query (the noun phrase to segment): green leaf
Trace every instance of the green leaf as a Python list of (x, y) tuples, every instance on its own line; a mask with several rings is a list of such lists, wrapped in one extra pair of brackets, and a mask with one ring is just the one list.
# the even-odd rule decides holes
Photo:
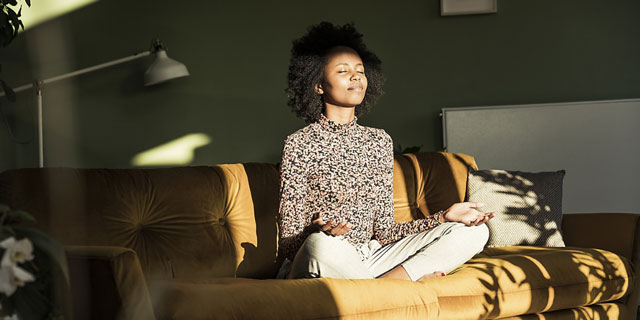
[(3, 47), (5, 47), (10, 44), (15, 37), (13, 35), (12, 31), (11, 31), (8, 29), (4, 28), (0, 28), (2, 31), (0, 35), (1, 39), (0, 37), (1, 42), (0, 45)]
[[(29, 284), (39, 292), (46, 293), (44, 286), (49, 286), (54, 291), (49, 291), (47, 298), (51, 298), (55, 300), (47, 300), (50, 307), (52, 307), (46, 318), (51, 318), (61, 315), (70, 315), (72, 303), (70, 290), (69, 273), (65, 252), (63, 246), (54, 239), (42, 232), (31, 228), (16, 226), (14, 228), (18, 234), (19, 238), (25, 237), (30, 239), (34, 246), (34, 252), (35, 258), (32, 262), (40, 262), (34, 268), (29, 270), (36, 272), (41, 275), (41, 279)], [(26, 312), (35, 312), (37, 307), (34, 300), (33, 304), (25, 305), (18, 309), (23, 310), (30, 310)], [(42, 275), (48, 276), (50, 278), (43, 278)], [(23, 317), (20, 319), (26, 319), (29, 317)], [(42, 317), (36, 317), (33, 319), (38, 319)], [(36, 295), (36, 292), (31, 293)]]
[[(5, 24), (0, 23), (0, 46), (5, 47), (13, 40), (11, 31), (9, 29), (13, 30), (12, 29), (11, 27), (7, 28), (6, 25), (9, 25), (8, 20)], [(0, 10), (0, 17), (5, 17), (6, 19), (6, 16)]]
[(6, 14), (1, 10), (0, 11), (0, 42), (1, 40), (3, 45), (5, 43), (9, 41), (7, 34), (9, 34), (9, 29), (11, 29), (11, 26), (9, 22), (8, 23), (8, 18)]
[(0, 214), (10, 211), (10, 207), (9, 206), (4, 204), (0, 204)]
[(17, 19), (18, 17), (18, 16), (14, 10), (10, 8), (7, 7), (7, 11), (9, 19), (10, 20)]
[(17, 35), (20, 22), (20, 20), (18, 14), (10, 8), (7, 7), (7, 10), (9, 22), (9, 26), (11, 27), (12, 31), (12, 36), (14, 39)]
[(15, 238), (16, 234), (12, 227), (8, 226), (4, 226), (0, 227), (0, 238), (4, 239), (10, 237), (14, 236)]
[(42, 284), (41, 279), (35, 279), (41, 283), (33, 282), (28, 282), (23, 286), (18, 288), (14, 294), (15, 308), (20, 319), (45, 319), (52, 306), (50, 299), (46, 294), (46, 289), (38, 286), (38, 284)]
[(5, 47), (12, 42), (16, 35), (14, 32), (14, 27), (13, 22), (10, 18), (9, 13), (4, 11), (5, 10), (0, 10), (0, 46)]
[(30, 214), (24, 211), (20, 210), (13, 210), (8, 212), (8, 216), (10, 220), (18, 222), (22, 222), (26, 221), (31, 222), (36, 222), (35, 218)]

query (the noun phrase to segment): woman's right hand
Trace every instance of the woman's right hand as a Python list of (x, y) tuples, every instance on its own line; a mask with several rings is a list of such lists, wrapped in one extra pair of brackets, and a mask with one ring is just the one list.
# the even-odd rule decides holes
[(443, 219), (444, 217), (444, 222), (452, 221), (453, 222), (459, 222), (463, 223), (468, 226), (472, 226), (484, 224), (489, 220), (495, 216), (495, 212), (485, 213), (475, 210), (484, 206), (484, 203), (470, 202), (464, 202), (462, 203), (457, 203), (453, 205), (442, 214)]
[(349, 223), (344, 221), (337, 224), (333, 219), (328, 222), (324, 222), (323, 218), (321, 213), (319, 213), (316, 219), (312, 220), (312, 224), (319, 230), (328, 234), (335, 236), (340, 236), (345, 234), (351, 230), (352, 225)]

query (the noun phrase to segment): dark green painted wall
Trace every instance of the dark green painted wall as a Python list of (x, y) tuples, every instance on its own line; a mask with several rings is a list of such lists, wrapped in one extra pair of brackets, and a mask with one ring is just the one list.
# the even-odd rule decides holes
[[(302, 35), (308, 25), (324, 20), (340, 23), (352, 21), (365, 36), (366, 43), (381, 57), (387, 77), (386, 92), (371, 113), (361, 118), (361, 124), (384, 128), (402, 146), (421, 145), (425, 151), (441, 149), (440, 108), (447, 107), (640, 98), (640, 0), (605, 1), (599, 0), (499, 0), (498, 14), (469, 16), (439, 17), (439, 0), (361, 1), (145, 1), (103, 0), (26, 31), (8, 48), (1, 50), (2, 77), (14, 85), (30, 82), (34, 76), (47, 77), (144, 51), (152, 38), (160, 37), (169, 49), (169, 56), (188, 65), (192, 77), (145, 89), (142, 84), (143, 72), (153, 59), (145, 59), (47, 86), (45, 92), (46, 161), (49, 166), (91, 167), (129, 167), (131, 159), (137, 153), (189, 133), (200, 132), (212, 136), (212, 143), (197, 150), (194, 165), (241, 162), (278, 162), (285, 136), (305, 125), (288, 110), (284, 92), (291, 40)], [(11, 143), (5, 125), (0, 123), (0, 169), (37, 166), (37, 143), (22, 145)], [(9, 105), (3, 100), (2, 106), (19, 138), (28, 138), (34, 130), (30, 110), (35, 104), (31, 94), (20, 94), (20, 103)]]

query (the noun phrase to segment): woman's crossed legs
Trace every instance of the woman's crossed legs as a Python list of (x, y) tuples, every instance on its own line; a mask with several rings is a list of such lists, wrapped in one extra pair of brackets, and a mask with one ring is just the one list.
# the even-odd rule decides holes
[(433, 229), (406, 237), (397, 242), (381, 246), (374, 240), (370, 242), (368, 248), (364, 248), (369, 254), (368, 260), (362, 261), (355, 247), (341, 237), (336, 237), (320, 232), (313, 233), (307, 238), (298, 252), (292, 264), (288, 278), (309, 278), (322, 277), (356, 279), (364, 279), (377, 278), (401, 265), (411, 280), (416, 281), (422, 277), (438, 271), (445, 272), (453, 270), (467, 261), (482, 250), (488, 239), (489, 234), (486, 225), (470, 226), (455, 222), (447, 222)]

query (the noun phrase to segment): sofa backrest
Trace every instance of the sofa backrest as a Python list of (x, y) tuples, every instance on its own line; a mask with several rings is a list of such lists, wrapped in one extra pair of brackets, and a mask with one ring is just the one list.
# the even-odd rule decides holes
[(464, 200), (466, 195), (468, 168), (479, 169), (473, 157), (462, 153), (432, 152), (425, 153), (417, 153), (405, 154), (395, 157), (394, 170), (394, 212), (397, 222), (407, 221), (421, 218), (447, 208), (453, 204)]
[[(68, 168), (16, 169), (0, 173), (0, 203), (32, 213), (37, 220), (37, 227), (48, 233), (65, 245), (102, 246), (119, 246), (135, 249), (146, 276), (153, 279), (234, 277), (271, 278), (275, 276), (279, 263), (277, 256), (277, 218), (279, 202), (279, 173), (277, 165), (260, 163), (242, 163), (200, 167), (186, 167), (151, 169), (72, 169)], [(439, 153), (420, 153), (396, 156), (394, 172), (394, 200), (396, 220), (403, 221), (420, 218), (464, 199), (468, 167), (477, 168), (472, 157), (461, 154)]]

